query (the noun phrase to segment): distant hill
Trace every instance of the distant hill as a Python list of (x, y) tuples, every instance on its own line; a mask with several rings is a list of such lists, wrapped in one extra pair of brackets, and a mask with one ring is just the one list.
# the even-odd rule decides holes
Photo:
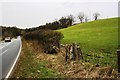
[[(115, 54), (118, 47), (118, 18), (108, 18), (110, 19), (105, 19), (93, 21), (85, 23), (78, 24), (70, 27), (58, 30), (59, 31), (63, 33), (64, 37), (61, 42), (65, 44), (67, 43), (71, 43), (76, 42), (81, 46), (82, 51), (86, 54), (92, 54), (90, 55), (96, 54), (97, 57), (98, 54), (95, 53), (99, 53), (99, 57), (100, 56), (108, 56), (108, 55), (113, 53), (114, 54)], [(104, 53), (110, 53), (108, 54), (102, 54)], [(114, 55), (110, 55), (111, 57)]]

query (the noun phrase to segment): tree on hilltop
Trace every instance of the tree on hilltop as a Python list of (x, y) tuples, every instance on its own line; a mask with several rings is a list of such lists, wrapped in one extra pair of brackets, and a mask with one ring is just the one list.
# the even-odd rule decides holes
[(100, 14), (96, 12), (96, 13), (93, 14), (94, 20), (97, 20), (100, 15)]
[(79, 19), (81, 23), (83, 22), (85, 15), (83, 12), (80, 12), (78, 15), (78, 19)]

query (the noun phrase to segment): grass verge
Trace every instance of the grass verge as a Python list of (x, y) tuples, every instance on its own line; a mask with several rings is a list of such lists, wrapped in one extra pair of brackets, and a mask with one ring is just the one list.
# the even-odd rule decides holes
[(27, 42), (28, 41), (23, 40), (23, 45), (21, 54), (19, 62), (15, 71), (12, 77), (13, 78), (53, 78), (58, 77), (57, 73), (53, 70), (49, 68), (45, 67), (46, 61), (43, 61), (41, 62), (35, 59), (36, 58), (36, 54), (37, 54), (33, 47)]

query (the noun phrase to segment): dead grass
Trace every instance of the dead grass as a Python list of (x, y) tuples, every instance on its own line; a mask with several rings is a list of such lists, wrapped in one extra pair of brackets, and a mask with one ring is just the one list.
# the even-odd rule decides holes
[[(110, 66), (106, 67), (97, 67), (88, 62), (83, 62), (82, 60), (78, 61), (70, 61), (66, 62), (65, 59), (65, 54), (62, 52), (57, 53), (59, 54), (49, 54), (43, 53), (43, 49), (42, 51), (41, 46), (37, 41), (28, 41), (24, 44), (26, 44), (26, 46), (24, 46), (22, 50), (21, 59), (24, 59), (27, 60), (24, 58), (28, 58), (27, 61), (21, 61), (19, 62), (17, 70), (15, 72), (14, 77), (38, 77), (36, 78), (42, 77), (46, 77), (46, 76), (48, 77), (53, 76), (51, 77), (66, 78), (117, 78), (118, 76), (116, 70), (113, 69), (111, 74), (109, 75), (111, 76), (106, 75), (106, 73), (109, 69)], [(44, 74), (43, 76), (41, 73), (41, 72), (40, 68), (42, 64), (42, 68), (44, 68), (48, 70), (47, 73), (42, 69)], [(31, 56), (33, 58), (26, 57), (30, 54), (28, 53), (32, 53)], [(25, 54), (25, 51), (27, 49), (29, 50), (27, 50)], [(33, 63), (35, 61), (38, 63)], [(25, 72), (28, 70), (29, 70), (29, 72)], [(27, 66), (24, 65), (27, 64)], [(29, 60), (32, 59), (34, 60)], [(32, 69), (31, 67), (32, 65)], [(52, 72), (52, 76), (51, 74)], [(25, 55), (26, 54), (28, 55)], [(27, 69), (28, 68), (30, 69)]]
[(48, 68), (52, 69), (58, 72), (58, 74), (59, 74), (64, 77), (73, 78), (94, 78), (98, 77), (105, 78), (103, 77), (112, 78), (116, 77), (114, 73), (116, 73), (116, 72), (113, 68), (112, 74), (109, 75), (111, 76), (107, 76), (106, 73), (109, 69), (110, 66), (106, 67), (95, 67), (95, 65), (93, 65), (87, 62), (83, 62), (82, 60), (78, 61), (70, 61), (66, 62), (65, 59), (65, 54), (62, 52), (57, 53), (59, 54), (49, 54), (43, 53), (40, 46), (38, 46), (38, 43), (34, 42), (32, 43), (35, 43), (31, 45), (34, 47), (37, 47), (35, 48), (38, 54), (37, 54), (35, 59), (39, 61), (40, 62), (44, 61), (46, 62), (45, 66)]

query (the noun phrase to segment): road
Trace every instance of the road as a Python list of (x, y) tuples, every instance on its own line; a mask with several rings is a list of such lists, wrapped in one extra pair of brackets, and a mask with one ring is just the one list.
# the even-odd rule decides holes
[(18, 39), (12, 39), (11, 42), (5, 42), (0, 44), (0, 51), (1, 49), (0, 54), (0, 71), (1, 73), (0, 74), (2, 74), (0, 78), (2, 77), (3, 78), (8, 78), (10, 75), (15, 65), (20, 54), (21, 48), (22, 43), (21, 45), (21, 39), (19, 35), (17, 38)]

